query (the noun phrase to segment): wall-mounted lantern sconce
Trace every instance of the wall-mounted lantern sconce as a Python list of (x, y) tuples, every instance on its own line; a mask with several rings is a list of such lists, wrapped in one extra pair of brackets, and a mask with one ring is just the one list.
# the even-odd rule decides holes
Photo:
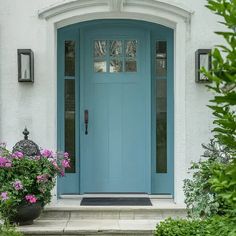
[(18, 62), (18, 82), (34, 82), (34, 58), (33, 51), (30, 49), (19, 49), (17, 50)]
[(201, 74), (200, 70), (203, 66), (207, 70), (209, 71), (211, 68), (211, 49), (198, 49), (195, 53), (195, 81), (198, 83), (204, 83), (209, 82), (208, 78), (202, 73)]

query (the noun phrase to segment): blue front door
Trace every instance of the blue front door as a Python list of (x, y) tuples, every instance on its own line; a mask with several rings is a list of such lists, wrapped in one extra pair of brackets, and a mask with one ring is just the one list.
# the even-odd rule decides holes
[(142, 21), (124, 20), (100, 20), (81, 23), (64, 27), (58, 30), (58, 87), (57, 91), (58, 97), (58, 150), (64, 150), (70, 153), (72, 167), (66, 174), (66, 178), (58, 178), (58, 194), (76, 194), (106, 192), (143, 192), (155, 194), (164, 194), (173, 195), (174, 191), (174, 106), (173, 91), (174, 63), (173, 59), (174, 45), (174, 31), (167, 27)]
[(150, 50), (150, 32), (139, 28), (130, 28), (124, 25), (116, 24), (111, 26), (94, 27), (91, 29), (83, 30), (81, 34), (81, 42), (83, 45), (83, 51), (81, 68), (80, 109), (80, 118), (81, 122), (80, 135), (81, 144), (80, 171), (80, 179), (81, 193), (123, 192), (144, 193), (151, 193), (151, 187), (151, 87)]

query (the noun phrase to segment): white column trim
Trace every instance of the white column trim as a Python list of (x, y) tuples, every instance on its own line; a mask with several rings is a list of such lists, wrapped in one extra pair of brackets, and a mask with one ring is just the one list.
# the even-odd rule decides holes
[[(185, 52), (187, 35), (186, 32), (187, 28), (186, 24), (179, 22), (176, 26), (175, 32), (174, 45), (174, 107), (174, 198), (176, 203), (183, 203), (184, 199), (183, 186), (183, 181), (186, 175), (185, 160), (187, 158), (186, 153), (186, 106), (185, 108), (186, 96), (186, 51)], [(185, 40), (182, 39), (186, 36)]]

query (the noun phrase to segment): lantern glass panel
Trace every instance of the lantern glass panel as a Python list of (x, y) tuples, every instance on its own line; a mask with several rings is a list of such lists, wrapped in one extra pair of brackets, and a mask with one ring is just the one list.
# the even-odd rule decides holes
[(30, 55), (25, 54), (21, 54), (21, 78), (25, 80), (30, 80)]
[[(199, 55), (200, 59), (199, 57), (200, 61), (200, 69), (203, 67), (207, 69), (208, 71), (209, 67), (209, 54), (201, 54)], [(204, 74), (200, 72), (200, 81), (207, 81), (208, 79)]]
[(30, 49), (17, 49), (17, 53), (18, 71), (18, 82), (34, 82), (34, 58), (33, 51)]

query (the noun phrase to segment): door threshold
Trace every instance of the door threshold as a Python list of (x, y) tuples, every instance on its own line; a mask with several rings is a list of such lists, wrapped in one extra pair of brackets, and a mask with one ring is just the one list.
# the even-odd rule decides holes
[(83, 195), (77, 194), (64, 194), (60, 195), (59, 199), (81, 199), (87, 197), (85, 198), (94, 197), (92, 198), (97, 197), (146, 197), (152, 199), (173, 199), (173, 196), (168, 194), (158, 195), (152, 195), (141, 193), (142, 194), (122, 193), (124, 194), (118, 193), (92, 193), (94, 194), (88, 193), (90, 194), (81, 194)]

